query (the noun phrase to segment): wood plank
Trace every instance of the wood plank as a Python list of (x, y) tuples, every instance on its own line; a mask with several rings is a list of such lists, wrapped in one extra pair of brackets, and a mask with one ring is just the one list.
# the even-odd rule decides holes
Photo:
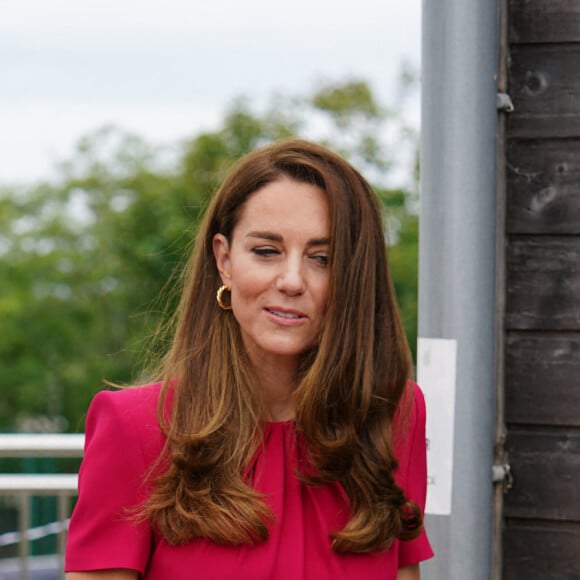
[(508, 424), (506, 449), (513, 476), (513, 486), (504, 499), (504, 517), (580, 522), (580, 430), (573, 428), (562, 429), (526, 428), (510, 429)]
[(562, 138), (580, 137), (580, 76), (577, 71), (580, 60), (580, 43), (563, 45), (517, 45), (511, 48), (509, 74), (509, 91), (515, 108), (514, 112), (507, 116), (507, 133), (510, 138), (516, 137), (527, 138), (551, 137)]
[(577, 385), (580, 368), (580, 76), (580, 0), (509, 0), (509, 39), (510, 45), (509, 92), (516, 110), (507, 116), (506, 131), (508, 138), (506, 157), (507, 202), (506, 290), (505, 389), (508, 436), (506, 448), (514, 477), (514, 486), (504, 500), (503, 575), (504, 580), (580, 578), (580, 391)]
[(505, 390), (506, 422), (511, 423), (523, 423), (541, 425), (580, 426), (580, 387), (578, 378), (580, 377), (580, 332), (572, 333), (558, 333), (509, 331), (505, 343)]
[(568, 580), (580, 577), (580, 524), (564, 524), (540, 522), (536, 523), (529, 523), (516, 520), (507, 520), (504, 527), (503, 538), (503, 580)]
[(505, 325), (509, 329), (580, 330), (580, 237), (570, 236), (553, 237), (541, 236), (509, 237), (506, 250), (506, 312)]
[(509, 42), (514, 43), (539, 43), (572, 42), (580, 41), (580, 0), (550, 0), (546, 2), (538, 2), (538, 0), (509, 0)]
[(506, 226), (508, 233), (561, 234), (580, 234), (580, 139), (568, 140), (530, 140), (510, 139), (507, 145), (507, 205)]

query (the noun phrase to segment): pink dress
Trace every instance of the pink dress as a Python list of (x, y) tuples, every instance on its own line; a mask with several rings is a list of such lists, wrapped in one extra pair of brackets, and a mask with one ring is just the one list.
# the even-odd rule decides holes
[[(161, 450), (164, 440), (157, 423), (156, 407), (160, 384), (118, 391), (102, 391), (94, 398), (87, 416), (85, 453), (79, 474), (79, 496), (69, 527), (65, 566), (67, 571), (88, 571), (101, 569), (124, 568), (136, 570), (147, 580), (263, 580), (308, 580), (374, 579), (395, 580), (398, 568), (432, 557), (432, 551), (425, 533), (415, 540), (407, 542), (396, 541), (389, 550), (365, 555), (333, 553), (328, 534), (342, 528), (349, 516), (349, 499), (339, 483), (313, 487), (302, 484), (295, 475), (295, 468), (304, 456), (304, 448), (296, 442), (293, 422), (269, 423), (266, 428), (264, 445), (257, 453), (251, 470), (253, 486), (265, 495), (275, 516), (268, 540), (256, 546), (226, 547), (201, 539), (179, 546), (170, 546), (152, 530), (148, 523), (135, 524), (126, 509), (139, 504), (146, 497), (147, 487), (143, 483), (144, 475)], [(426, 487), (425, 408), (422, 392), (415, 386), (414, 408), (409, 418), (405, 437), (397, 444), (399, 464), (396, 478), (409, 497), (424, 507)]]

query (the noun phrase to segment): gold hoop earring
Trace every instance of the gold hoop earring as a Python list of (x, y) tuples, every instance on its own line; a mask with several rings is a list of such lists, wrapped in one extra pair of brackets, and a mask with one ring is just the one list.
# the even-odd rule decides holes
[(224, 291), (226, 291), (230, 292), (231, 290), (230, 286), (225, 284), (218, 288), (216, 295), (216, 299), (218, 304), (220, 308), (226, 311), (231, 310), (232, 308), (230, 304), (227, 304), (223, 302), (223, 295)]

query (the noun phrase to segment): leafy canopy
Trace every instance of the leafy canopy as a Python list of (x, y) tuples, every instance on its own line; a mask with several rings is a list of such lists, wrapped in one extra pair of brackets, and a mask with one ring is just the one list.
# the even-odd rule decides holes
[(394, 190), (388, 183), (402, 148), (416, 150), (416, 138), (397, 113), (379, 104), (366, 82), (350, 80), (340, 83), (327, 83), (306, 96), (274, 97), (264, 111), (256, 112), (244, 98), (234, 102), (215, 131), (202, 133), (181, 144), (172, 163), (167, 163), (165, 154), (138, 137), (108, 126), (80, 139), (73, 157), (60, 165), (60, 179), (26, 188), (0, 189), (0, 411), (0, 429), (59, 430), (83, 430), (82, 418), (92, 395), (101, 388), (105, 378), (118, 382), (130, 382), (137, 378), (146, 339), (163, 318), (163, 306), (174, 283), (183, 257), (194, 238), (200, 215), (233, 160), (260, 145), (282, 137), (298, 135), (324, 142), (350, 159), (374, 183), (384, 205), (389, 228), (390, 262), (411, 346), (416, 342), (417, 242), (416, 190), (412, 168), (407, 168), (408, 188)]

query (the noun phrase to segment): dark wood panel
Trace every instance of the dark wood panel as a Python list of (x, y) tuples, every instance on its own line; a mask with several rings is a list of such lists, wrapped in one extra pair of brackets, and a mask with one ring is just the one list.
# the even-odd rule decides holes
[(539, 523), (535, 525), (515, 520), (508, 520), (505, 524), (503, 535), (504, 560), (503, 565), (503, 580), (577, 580), (580, 576), (580, 524), (555, 524)]
[(565, 237), (530, 236), (509, 238), (506, 250), (507, 285), (506, 306), (506, 328), (514, 329), (580, 330), (580, 237), (571, 236)]
[(578, 72), (580, 59), (580, 43), (567, 45), (524, 45), (512, 47), (509, 74), (509, 90), (515, 109), (507, 118), (507, 131), (509, 137), (554, 137), (567, 138), (580, 136), (580, 76)]
[(525, 233), (580, 234), (580, 139), (544, 140), (527, 140), (513, 139), (508, 142), (507, 153), (507, 232), (512, 233)]
[(509, 34), (510, 50), (508, 90), (516, 110), (506, 118), (506, 178), (507, 184), (506, 228), (508, 235), (506, 250), (506, 329), (504, 355), (506, 419), (508, 423), (506, 449), (514, 478), (513, 488), (504, 499), (503, 578), (507, 580), (580, 579), (580, 396), (580, 0), (509, 0)]
[(505, 390), (506, 422), (511, 423), (523, 423), (545, 425), (563, 425), (580, 427), (580, 333), (556, 333), (512, 331), (507, 334), (505, 344)]
[(580, 0), (552, 0), (541, 2), (537, 0), (509, 0), (509, 40), (513, 43), (536, 43), (569, 42), (580, 41)]
[(510, 429), (508, 424), (506, 449), (513, 476), (513, 486), (504, 499), (504, 517), (580, 522), (580, 430), (573, 428), (551, 430), (538, 428)]

